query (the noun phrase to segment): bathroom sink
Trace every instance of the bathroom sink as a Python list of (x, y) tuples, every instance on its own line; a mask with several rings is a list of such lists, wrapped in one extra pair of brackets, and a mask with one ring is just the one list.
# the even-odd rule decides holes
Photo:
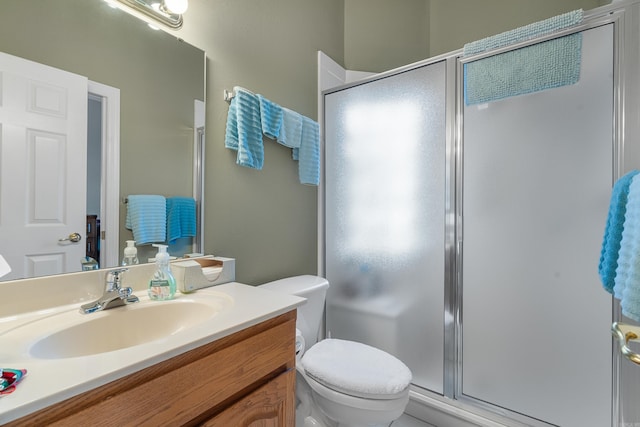
[(84, 315), (76, 311), (66, 312), (47, 317), (14, 329), (8, 335), (32, 336), (27, 352), (30, 357), (38, 359), (60, 359), (94, 355), (109, 352), (169, 338), (205, 322), (233, 304), (233, 299), (224, 294), (203, 298), (181, 298), (169, 301), (157, 302), (144, 299), (140, 303), (132, 304), (99, 312)]

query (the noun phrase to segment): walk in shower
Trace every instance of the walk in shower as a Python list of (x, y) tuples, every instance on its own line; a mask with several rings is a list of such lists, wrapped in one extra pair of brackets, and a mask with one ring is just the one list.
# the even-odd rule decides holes
[(333, 337), (365, 342), (395, 354), (411, 368), (414, 375), (412, 398), (418, 402), (434, 401), (511, 425), (608, 426), (639, 419), (623, 405), (625, 394), (631, 398), (637, 373), (614, 354), (609, 328), (620, 312), (598, 280), (598, 262), (612, 183), (626, 171), (640, 165), (638, 110), (639, 86), (632, 78), (640, 73), (638, 54), (630, 46), (638, 40), (638, 1), (625, 6), (600, 8), (587, 13), (579, 26), (502, 49), (499, 54), (578, 33), (580, 38), (579, 79), (576, 83), (483, 103), (465, 104), (464, 65), (497, 54), (462, 57), (461, 52), (444, 55), (324, 92), (324, 193), (323, 269), (331, 284), (327, 302), (327, 333)]

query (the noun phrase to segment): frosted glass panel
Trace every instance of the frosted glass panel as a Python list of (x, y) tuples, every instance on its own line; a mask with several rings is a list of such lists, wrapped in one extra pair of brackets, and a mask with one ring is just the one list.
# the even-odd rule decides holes
[(563, 427), (606, 426), (611, 425), (611, 298), (601, 287), (597, 270), (612, 181), (613, 89), (613, 27), (609, 25), (584, 32), (581, 77), (577, 84), (464, 109), (463, 161), (462, 394)]
[(441, 393), (443, 386), (444, 234), (445, 164), (445, 63), (440, 62), (379, 80), (325, 95), (326, 191), (326, 273), (331, 285), (328, 296), (327, 327), (332, 336), (363, 342), (383, 349), (402, 359), (412, 370), (415, 384)]

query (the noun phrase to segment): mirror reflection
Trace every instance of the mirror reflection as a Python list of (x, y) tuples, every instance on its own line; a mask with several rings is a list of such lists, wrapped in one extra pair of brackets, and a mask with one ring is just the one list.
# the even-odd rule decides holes
[[(0, 280), (7, 280), (80, 270), (82, 258), (88, 253), (98, 260), (100, 267), (112, 267), (119, 264), (127, 240), (134, 239), (132, 231), (126, 228), (127, 196), (134, 195), (198, 198), (194, 191), (194, 159), (197, 141), (202, 140), (204, 104), (205, 53), (166, 32), (151, 29), (146, 23), (101, 0), (59, 0), (53, 3), (34, 0), (4, 0), (3, 5), (4, 24), (0, 28), (0, 52), (4, 53), (2, 64), (11, 63), (16, 67), (0, 71), (0, 93), (4, 110), (0, 109), (0, 138), (3, 148), (0, 158), (0, 252), (12, 267), (12, 272)], [(34, 93), (33, 101), (49, 127), (44, 131), (38, 123), (19, 119), (12, 124), (7, 117), (15, 115), (6, 107), (10, 96), (22, 100), (25, 93)], [(195, 238), (185, 237), (172, 242), (168, 250), (173, 255), (194, 252)], [(155, 253), (151, 245), (140, 245), (137, 257), (144, 262)], [(79, 90), (83, 100), (62, 111), (54, 110), (77, 95)], [(12, 152), (3, 152), (15, 135), (20, 135), (21, 145), (15, 145)], [(58, 78), (74, 80), (64, 91)], [(19, 226), (7, 224), (7, 219), (12, 217)], [(50, 71), (56, 76), (47, 84), (50, 73), (41, 70)], [(56, 116), (62, 123), (52, 123)], [(77, 232), (82, 238), (75, 243)]]

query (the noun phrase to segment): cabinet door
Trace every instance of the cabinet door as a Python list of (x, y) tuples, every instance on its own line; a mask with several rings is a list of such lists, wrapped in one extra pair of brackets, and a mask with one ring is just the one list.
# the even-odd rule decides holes
[(203, 423), (203, 427), (222, 426), (255, 427), (293, 427), (295, 423), (295, 384), (296, 374), (295, 369), (290, 369), (245, 397), (220, 414)]

